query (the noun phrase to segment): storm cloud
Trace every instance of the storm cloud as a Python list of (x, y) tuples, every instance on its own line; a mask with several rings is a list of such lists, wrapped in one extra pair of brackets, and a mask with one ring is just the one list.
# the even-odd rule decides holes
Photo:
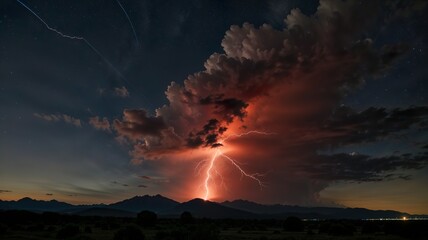
[(411, 176), (400, 173), (390, 173), (398, 170), (415, 169), (420, 169), (428, 164), (428, 157), (426, 154), (417, 156), (409, 155), (395, 155), (380, 157), (373, 157), (362, 154), (352, 154), (340, 153), (342, 154), (326, 155), (318, 155), (315, 157), (308, 159), (300, 166), (311, 178), (332, 181), (347, 181), (362, 182), (375, 181), (390, 180), (398, 178), (400, 179), (409, 180)]
[[(142, 109), (124, 109), (122, 119), (115, 119), (113, 125), (118, 137), (128, 140), (132, 148), (131, 153), (134, 164), (144, 160), (163, 159), (176, 159), (174, 155), (195, 149), (209, 149), (215, 147), (223, 147), (222, 137), (232, 134), (241, 133), (247, 130), (261, 130), (277, 133), (271, 136), (246, 137), (229, 141), (228, 145), (243, 149), (232, 156), (245, 161), (254, 172), (272, 172), (266, 175), (266, 181), (271, 183), (271, 188), (256, 198), (281, 200), (286, 194), (302, 190), (298, 196), (307, 199), (315, 199), (318, 192), (334, 181), (378, 181), (392, 172), (402, 169), (419, 169), (427, 164), (426, 155), (396, 156), (386, 156), (352, 155), (345, 153), (330, 155), (318, 153), (326, 148), (335, 149), (343, 146), (381, 141), (396, 134), (404, 134), (413, 129), (426, 129), (428, 122), (428, 109), (425, 105), (406, 108), (370, 108), (359, 111), (339, 104), (350, 93), (364, 86), (365, 81), (383, 74), (408, 49), (406, 45), (399, 42), (378, 47), (365, 31), (372, 26), (383, 6), (381, 1), (369, 1), (362, 4), (356, 1), (344, 1), (322, 0), (315, 14), (309, 17), (297, 9), (292, 10), (284, 21), (284, 29), (276, 29), (266, 23), (258, 27), (248, 23), (238, 26), (230, 26), (221, 43), (224, 53), (214, 53), (206, 60), (203, 71), (192, 74), (181, 84), (172, 82), (166, 91), (167, 104), (157, 109), (152, 116)], [(247, 192), (227, 193), (229, 197), (253, 196)], [(398, 174), (389, 176), (406, 179), (410, 177)], [(288, 183), (289, 189), (282, 189)], [(288, 199), (295, 202), (300, 199)], [(187, 176), (176, 176), (182, 179)]]

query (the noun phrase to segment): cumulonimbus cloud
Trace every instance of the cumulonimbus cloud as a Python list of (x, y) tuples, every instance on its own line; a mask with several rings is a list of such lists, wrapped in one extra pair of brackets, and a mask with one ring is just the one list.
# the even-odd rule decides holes
[[(268, 140), (249, 140), (244, 143), (234, 143), (255, 153), (262, 148), (264, 163), (251, 160), (257, 155), (239, 152), (239, 157), (249, 159), (255, 168), (269, 171), (266, 166), (276, 169), (289, 169), (281, 174), (272, 174), (269, 180), (276, 182), (293, 181), (281, 179), (287, 174), (296, 179), (314, 179), (309, 195), (315, 193), (326, 186), (326, 182), (334, 180), (346, 180), (367, 181), (377, 179), (382, 173), (403, 168), (418, 168), (428, 162), (417, 157), (410, 157), (416, 165), (408, 165), (404, 160), (406, 156), (378, 158), (367, 156), (336, 155), (332, 156), (319, 155), (319, 151), (327, 147), (334, 148), (350, 144), (375, 141), (412, 128), (426, 128), (428, 116), (426, 106), (403, 109), (370, 109), (360, 112), (339, 107), (340, 102), (347, 94), (364, 85), (367, 76), (377, 76), (387, 70), (394, 60), (406, 52), (407, 48), (404, 44), (399, 43), (377, 47), (364, 33), (367, 28), (371, 27), (382, 7), (381, 1), (369, 1), (363, 4), (353, 1), (322, 0), (314, 15), (308, 17), (296, 8), (286, 17), (284, 29), (275, 29), (267, 24), (257, 27), (248, 23), (238, 26), (231, 26), (222, 40), (223, 53), (213, 53), (205, 63), (205, 70), (191, 75), (181, 84), (172, 82), (166, 92), (168, 104), (158, 108), (153, 116), (140, 109), (124, 109), (123, 119), (114, 119), (113, 126), (118, 136), (129, 140), (133, 149), (131, 153), (134, 162), (138, 164), (142, 160), (156, 159), (197, 148), (221, 147), (221, 136), (245, 130), (266, 130), (277, 133)], [(325, 170), (330, 168), (333, 160), (348, 163), (355, 161), (362, 163), (378, 163), (375, 170), (364, 170), (364, 164), (353, 173), (341, 172), (327, 179)]]
[(369, 38), (360, 39), (358, 36), (371, 20), (371, 16), (380, 6), (376, 3), (368, 3), (363, 6), (351, 1), (321, 1), (318, 11), (312, 16), (306, 16), (297, 9), (293, 10), (285, 20), (287, 27), (281, 30), (277, 30), (266, 24), (258, 28), (246, 22), (242, 27), (232, 26), (223, 39), (222, 44), (225, 54), (214, 53), (206, 62), (204, 71), (193, 74), (186, 79), (183, 86), (172, 82), (166, 93), (169, 104), (157, 109), (155, 117), (148, 117), (144, 110), (125, 110), (123, 120), (115, 120), (114, 125), (119, 135), (146, 146), (145, 153), (150, 154), (152, 146), (157, 150), (162, 147), (163, 131), (170, 127), (178, 139), (177, 146), (197, 147), (217, 144), (217, 138), (227, 130), (227, 126), (234, 121), (245, 121), (248, 105), (256, 106), (261, 99), (267, 99), (278, 104), (288, 104), (305, 111), (306, 105), (313, 103), (318, 104), (317, 109), (308, 109), (308, 115), (330, 111), (345, 94), (363, 83), (365, 75), (377, 73), (385, 69), (405, 49), (399, 44), (376, 49)]

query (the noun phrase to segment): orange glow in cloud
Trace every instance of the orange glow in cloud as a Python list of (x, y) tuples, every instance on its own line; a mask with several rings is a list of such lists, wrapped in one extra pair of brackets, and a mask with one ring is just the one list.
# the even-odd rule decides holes
[[(206, 147), (194, 149), (189, 149), (164, 158), (165, 162), (169, 166), (162, 169), (162, 175), (170, 177), (174, 182), (167, 191), (172, 198), (185, 201), (194, 198), (200, 198), (206, 200), (220, 200), (229, 195), (231, 191), (235, 192), (243, 190), (235, 188), (240, 185), (236, 183), (247, 178), (249, 186), (259, 190), (264, 188), (263, 174), (255, 172), (251, 163), (244, 163), (249, 152), (245, 145), (241, 145), (242, 141), (260, 137), (268, 137), (275, 133), (260, 131), (243, 131), (239, 122), (231, 124), (226, 132), (220, 138), (218, 143), (223, 145), (214, 148)], [(189, 175), (189, 168), (194, 169)]]
[(210, 196), (210, 180), (212, 179), (211, 174), (211, 173), (215, 167), (214, 165), (217, 158), (219, 154), (219, 150), (216, 150), (213, 156), (209, 162), (208, 166), (206, 170), (206, 174), (204, 184), (205, 191), (204, 200), (208, 200)]
[[(225, 161), (228, 163), (240, 173), (241, 178), (246, 177), (253, 180), (257, 183), (260, 188), (265, 187), (260, 177), (264, 175), (257, 173), (247, 173), (240, 165), (237, 161), (224, 153), (231, 150), (227, 148), (227, 140), (234, 138), (239, 138), (244, 136), (256, 134), (257, 135), (270, 135), (273, 133), (258, 131), (248, 131), (243, 133), (237, 134), (230, 134), (223, 138), (220, 142), (223, 146), (208, 150), (212, 156), (207, 160), (200, 162), (196, 167), (196, 169), (200, 167), (201, 163), (204, 164), (205, 170), (205, 174), (203, 182), (203, 190), (204, 188), (203, 199), (208, 200), (212, 199), (216, 197), (216, 193), (214, 192), (214, 188), (219, 185), (216, 181), (215, 174), (221, 181), (221, 186), (225, 187), (224, 178), (221, 172), (221, 170), (217, 163), (219, 160)], [(225, 148), (225, 150), (222, 149)]]

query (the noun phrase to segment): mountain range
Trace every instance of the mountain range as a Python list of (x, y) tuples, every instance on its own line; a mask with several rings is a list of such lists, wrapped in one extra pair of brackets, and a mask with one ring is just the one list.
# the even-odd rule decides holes
[[(416, 217), (416, 215), (390, 210), (373, 210), (362, 208), (317, 207), (308, 207), (284, 205), (277, 204), (273, 205), (266, 205), (244, 200), (239, 200), (220, 202), (207, 201), (200, 199), (195, 199), (181, 203), (165, 197), (161, 195), (150, 196), (145, 194), (144, 196), (138, 196), (111, 204), (75, 205), (54, 200), (47, 201), (39, 200), (35, 200), (27, 197), (16, 201), (4, 201), (0, 200), (0, 210), (25, 210), (37, 212), (44, 212), (48, 211), (86, 216), (104, 216), (127, 217), (134, 217), (140, 212), (144, 210), (149, 210), (155, 212), (161, 217), (168, 217), (175, 218), (185, 211), (191, 212), (193, 216), (201, 218), (223, 218), (246, 219), (261, 219), (274, 218), (281, 219), (290, 216), (295, 216), (307, 219), (357, 219), (390, 218)], [(417, 215), (417, 217), (428, 217), (426, 216)]]

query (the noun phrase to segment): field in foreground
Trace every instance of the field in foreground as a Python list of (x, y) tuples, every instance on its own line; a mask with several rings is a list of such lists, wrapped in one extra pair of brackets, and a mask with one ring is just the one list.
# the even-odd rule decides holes
[(180, 219), (158, 219), (152, 214), (142, 215), (137, 218), (122, 218), (61, 215), (56, 213), (44, 213), (40, 214), (24, 211), (6, 211), (0, 213), (0, 239), (115, 239), (137, 239), (174, 240), (201, 239), (205, 240), (226, 239), (258, 239), (262, 240), (275, 239), (291, 239), (295, 240), (302, 239), (362, 239), (425, 239), (428, 235), (428, 221), (366, 221), (344, 220), (305, 221), (292, 217), (285, 220), (240, 220), (224, 219), (220, 220), (202, 219), (194, 219), (190, 213), (183, 214)]

